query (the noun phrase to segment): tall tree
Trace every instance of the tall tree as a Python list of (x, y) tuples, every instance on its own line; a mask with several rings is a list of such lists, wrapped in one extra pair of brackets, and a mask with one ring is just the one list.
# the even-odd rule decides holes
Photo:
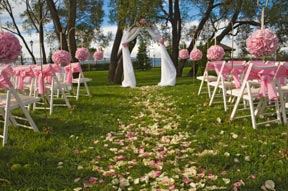
[(148, 53), (147, 48), (147, 42), (146, 37), (141, 35), (140, 37), (139, 35), (139, 43), (137, 55), (137, 67), (142, 70), (146, 70), (146, 69), (150, 68), (150, 60), (147, 54)]
[[(64, 50), (69, 50), (72, 55), (74, 61), (75, 60), (76, 42), (76, 33), (84, 35), (79, 37), (83, 39), (82, 46), (86, 40), (86, 45), (90, 45), (91, 40), (96, 40), (92, 37), (97, 35), (95, 34), (99, 33), (100, 25), (103, 21), (104, 12), (103, 11), (103, 0), (84, 0), (80, 1), (74, 0), (61, 0), (59, 1), (47, 0), (47, 2), (50, 12), (55, 28), (55, 32), (59, 41), (60, 47)], [(86, 32), (80, 32), (84, 30)]]
[(166, 19), (171, 23), (172, 33), (172, 53), (171, 51), (172, 60), (177, 70), (177, 75), (178, 77), (182, 75), (181, 64), (178, 64), (179, 44), (181, 38), (182, 28), (182, 21), (179, 0), (168, 0), (168, 2), (167, 7), (163, 6), (166, 4), (161, 4), (161, 9), (164, 14), (165, 19)]

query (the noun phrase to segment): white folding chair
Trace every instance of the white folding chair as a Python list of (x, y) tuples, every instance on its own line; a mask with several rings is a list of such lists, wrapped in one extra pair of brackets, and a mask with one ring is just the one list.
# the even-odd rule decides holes
[[(219, 97), (223, 98), (224, 109), (226, 112), (228, 108), (227, 105), (227, 92), (230, 89), (240, 88), (241, 84), (241, 80), (243, 73), (245, 70), (246, 62), (244, 61), (230, 61), (226, 62), (221, 61), (219, 62), (214, 62), (214, 67), (216, 71), (218, 76), (217, 81), (211, 82), (210, 85), (214, 87), (214, 89), (212, 95), (210, 99), (209, 105), (210, 107), (213, 103), (218, 90), (221, 90), (221, 94)], [(229, 98), (230, 102), (234, 100), (232, 97)]]
[[(70, 84), (74, 84), (77, 86), (76, 93), (74, 93), (74, 96), (69, 95), (69, 97), (75, 97), (77, 101), (78, 100), (80, 95), (85, 96), (91, 96), (91, 94), (87, 83), (91, 81), (92, 80), (91, 78), (87, 78), (85, 77), (80, 64), (81, 63), (78, 62), (74, 63), (70, 63), (70, 65), (65, 66), (66, 82), (66, 83)], [(74, 73), (78, 73), (78, 77), (75, 77), (74, 79), (73, 75)], [(82, 93), (83, 91), (84, 88), (85, 94)], [(81, 84), (85, 86), (82, 88)]]
[[(46, 65), (34, 67), (33, 70), (35, 74), (37, 83), (35, 83), (34, 94), (35, 97), (41, 97), (43, 102), (42, 102), (42, 107), (35, 103), (33, 106), (33, 109), (49, 109), (50, 116), (52, 114), (55, 106), (67, 106), (68, 108), (72, 108), (71, 107), (69, 100), (68, 100), (65, 92), (66, 84), (60, 83), (57, 77), (55, 69), (50, 65), (52, 64), (44, 64)], [(60, 97), (60, 99), (60, 100), (64, 100), (65, 103), (56, 103), (54, 102), (56, 98), (56, 97)], [(43, 106), (43, 104), (46, 104), (47, 100), (44, 95), (48, 96), (48, 101), (49, 107), (47, 107)], [(60, 96), (57, 94), (60, 92)]]
[[(37, 127), (25, 106), (39, 101), (39, 99), (29, 96), (18, 94), (18, 93), (13, 86), (9, 78), (9, 75), (4, 71), (6, 70), (0, 70), (0, 84), (1, 90), (5, 90), (5, 93), (1, 93), (0, 96), (0, 114), (3, 118), (3, 129), (3, 133), (0, 137), (1, 138), (3, 139), (2, 143), (3, 147), (7, 142), (8, 138), (8, 129), (10, 124), (11, 124), (17, 127), (22, 127), (34, 130), (35, 132), (39, 131)], [(25, 117), (16, 116), (11, 114), (12, 110), (16, 109), (20, 108), (24, 114)]]
[[(197, 79), (202, 81), (201, 82), (198, 92), (198, 96), (199, 95), (202, 93), (208, 93), (208, 96), (210, 99), (211, 95), (210, 83), (214, 81), (217, 81), (217, 77), (216, 74), (210, 74), (211, 72), (215, 72), (215, 70), (213, 62), (209, 62), (211, 61), (207, 62), (205, 68), (204, 72), (202, 76), (197, 76), (196, 80)], [(202, 92), (202, 89), (203, 91), (205, 85), (204, 84), (206, 83), (207, 92)]]
[[(231, 121), (237, 118), (251, 117), (252, 127), (255, 129), (258, 125), (265, 124), (273, 122), (281, 123), (280, 109), (278, 101), (273, 101), (278, 99), (277, 92), (275, 88), (274, 76), (278, 66), (274, 63), (269, 64), (265, 64), (265, 62), (259, 61), (249, 61), (246, 72), (240, 89), (234, 89), (227, 91), (228, 95), (229, 93), (233, 96), (237, 97), (236, 101), (233, 108), (230, 118)], [(239, 104), (241, 100), (248, 103), (249, 107), (250, 115), (244, 115), (240, 116), (240, 109)], [(253, 88), (253, 84), (255, 84), (255, 80), (259, 80), (259, 88)], [(262, 121), (258, 122), (258, 118), (262, 118)], [(270, 110), (268, 106), (274, 107)], [(238, 116), (236, 118), (236, 112), (238, 112)], [(257, 121), (255, 120), (257, 116)], [(256, 107), (253, 105), (256, 104)]]
[(282, 119), (284, 124), (287, 124), (286, 110), (286, 106), (288, 95), (288, 83), (287, 85), (288, 79), (288, 63), (286, 62), (278, 62), (278, 67), (274, 78), (279, 96), (280, 106), (282, 115)]

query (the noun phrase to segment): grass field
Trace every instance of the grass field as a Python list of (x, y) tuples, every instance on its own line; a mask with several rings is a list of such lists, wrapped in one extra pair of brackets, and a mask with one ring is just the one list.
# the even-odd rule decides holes
[(48, 111), (38, 110), (30, 112), (40, 131), (36, 133), (27, 129), (11, 127), (9, 131), (8, 144), (0, 149), (0, 191), (36, 191), (105, 190), (109, 191), (116, 190), (209, 190), (241, 190), (250, 191), (263, 190), (266, 181), (266, 190), (275, 183), (275, 190), (280, 191), (288, 191), (288, 160), (279, 152), (286, 148), (286, 126), (274, 124), (267, 126), (260, 126), (256, 130), (252, 129), (250, 119), (235, 120), (231, 124), (228, 120), (231, 109), (225, 113), (221, 104), (216, 104), (211, 107), (206, 106), (209, 100), (207, 95), (196, 96), (200, 82), (189, 77), (178, 78), (176, 87), (158, 87), (157, 84), (160, 80), (160, 69), (153, 69), (148, 71), (136, 71), (137, 88), (123, 88), (118, 85), (107, 84), (107, 71), (101, 71), (85, 72), (86, 76), (94, 79), (88, 84), (93, 97), (80, 97), (79, 101), (69, 98), (73, 108), (56, 107), (52, 115), (48, 115)]

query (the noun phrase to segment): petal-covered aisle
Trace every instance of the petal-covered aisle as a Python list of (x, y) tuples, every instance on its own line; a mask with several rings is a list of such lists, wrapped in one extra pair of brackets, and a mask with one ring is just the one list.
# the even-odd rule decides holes
[[(101, 153), (89, 162), (92, 167), (91, 177), (84, 180), (76, 177), (75, 181), (82, 181), (85, 189), (102, 188), (106, 187), (104, 190), (168, 190), (214, 190), (227, 189), (226, 185), (231, 184), (229, 179), (225, 177), (225, 171), (219, 172), (218, 176), (206, 171), (203, 167), (194, 160), (205, 155), (215, 155), (217, 151), (204, 149), (201, 153), (197, 153), (193, 147), (193, 142), (197, 142), (195, 135), (178, 128), (178, 122), (182, 117), (176, 114), (176, 104), (171, 96), (162, 96), (157, 86), (146, 86), (140, 88), (139, 95), (130, 101), (136, 107), (142, 108), (140, 112), (131, 116), (130, 123), (126, 124), (119, 120), (119, 132), (109, 132), (102, 140), (95, 140), (93, 144), (102, 144), (104, 148), (105, 152)], [(80, 190), (83, 188), (79, 187), (74, 190)], [(84, 167), (78, 166), (79, 170)]]

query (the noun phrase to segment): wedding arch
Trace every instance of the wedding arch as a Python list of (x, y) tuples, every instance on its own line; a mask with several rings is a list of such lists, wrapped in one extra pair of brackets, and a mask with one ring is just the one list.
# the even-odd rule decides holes
[[(128, 43), (136, 38), (142, 30), (147, 30), (151, 37), (158, 42), (159, 42), (160, 46), (161, 60), (161, 79), (159, 83), (158, 82), (158, 86), (174, 86), (176, 83), (176, 70), (174, 65), (164, 45), (164, 41), (158, 31), (150, 26), (147, 25), (146, 21), (139, 22), (143, 25), (139, 27), (139, 24), (124, 31), (124, 34), (122, 40), (122, 44), (123, 66), (123, 72), (124, 78), (122, 82), (122, 87), (129, 87), (133, 88), (136, 87), (136, 81), (133, 67), (131, 57), (131, 55), (127, 45)], [(145, 25), (144, 27), (142, 26)]]

